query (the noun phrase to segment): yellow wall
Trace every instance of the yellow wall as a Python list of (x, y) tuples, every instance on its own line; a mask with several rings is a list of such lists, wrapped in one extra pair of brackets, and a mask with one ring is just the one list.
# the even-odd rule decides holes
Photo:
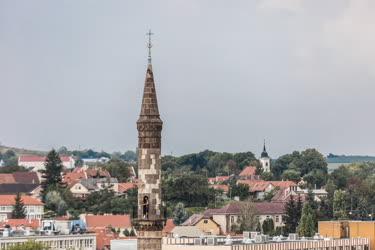
[(375, 249), (375, 221), (351, 221), (349, 222), (350, 232), (350, 237), (362, 237), (369, 238), (370, 240), (370, 249), (373, 250)]
[(319, 234), (325, 237), (338, 238), (353, 238), (362, 237), (370, 239), (370, 250), (375, 250), (375, 221), (319, 221), (318, 226)]
[[(209, 219), (205, 219), (203, 218), (194, 226), (198, 227), (201, 230), (206, 233), (208, 233), (212, 235), (219, 235), (220, 233), (220, 226), (216, 224), (213, 220)], [(206, 221), (207, 223), (204, 222)]]

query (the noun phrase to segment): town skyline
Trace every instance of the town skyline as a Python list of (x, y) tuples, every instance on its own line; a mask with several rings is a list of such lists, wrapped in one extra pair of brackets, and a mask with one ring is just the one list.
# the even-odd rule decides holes
[[(157, 4), (151, 2), (148, 9), (143, 2), (131, 4), (114, 2), (101, 3), (53, 3), (45, 1), (36, 1), (32, 3), (7, 1), (1, 3), (0, 14), (4, 21), (0, 34), (3, 41), (0, 45), (1, 59), (0, 82), (3, 102), (13, 104), (3, 111), (4, 120), (0, 125), (2, 132), (0, 139), (3, 145), (46, 150), (66, 145), (69, 149), (90, 148), (112, 152), (136, 149), (135, 121), (139, 114), (144, 68), (147, 63), (146, 32), (151, 27), (155, 33), (153, 54), (155, 79), (160, 101), (161, 116), (167, 125), (163, 132), (163, 154), (181, 155), (206, 150), (233, 152), (249, 151), (260, 155), (264, 138), (271, 157), (276, 157), (293, 151), (314, 148), (325, 154), (374, 155), (372, 125), (374, 121), (367, 109), (375, 104), (372, 97), (374, 76), (372, 39), (367, 20), (371, 18), (371, 5), (350, 1), (322, 6), (322, 2), (308, 3), (288, 0), (281, 7), (275, 0), (253, 3), (239, 2), (230, 12), (223, 1), (213, 6), (193, 1), (189, 3), (162, 1)], [(352, 25), (347, 28), (346, 21), (351, 20)], [(308, 26), (309, 34), (301, 23)], [(362, 40), (359, 48), (356, 39)], [(172, 26), (170, 19), (176, 20)], [(207, 12), (209, 20), (204, 17)]]

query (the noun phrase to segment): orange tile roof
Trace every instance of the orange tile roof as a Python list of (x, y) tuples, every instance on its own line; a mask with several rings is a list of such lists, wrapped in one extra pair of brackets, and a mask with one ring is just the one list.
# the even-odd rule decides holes
[(115, 228), (129, 228), (131, 227), (131, 223), (130, 216), (128, 215), (86, 215), (86, 221), (87, 227), (88, 229), (101, 228), (105, 228), (111, 226)]
[(70, 172), (65, 174), (63, 178), (64, 182), (70, 185), (80, 180), (81, 179), (86, 179), (86, 175), (84, 171), (76, 171), (78, 172), (73, 171), (75, 172)]
[(215, 185), (211, 185), (209, 186), (216, 190), (223, 190), (224, 193), (227, 193), (229, 191), (229, 187), (228, 185), (220, 184), (213, 184)]
[(245, 167), (239, 175), (239, 176), (243, 177), (247, 176), (251, 176), (256, 175), (256, 167), (252, 166), (249, 166)]
[(165, 234), (167, 234), (171, 233), (175, 226), (175, 225), (173, 221), (173, 219), (167, 219), (167, 220), (162, 232)]
[(122, 192), (121, 193), (129, 191), (129, 190), (137, 187), (135, 183), (131, 183), (130, 182), (126, 183), (118, 183), (118, 192)]
[(0, 227), (4, 227), (7, 225), (8, 225), (13, 228), (16, 227), (23, 226), (27, 227), (31, 227), (31, 228), (35, 229), (39, 228), (40, 224), (40, 221), (36, 219), (30, 219), (32, 220), (24, 219), (8, 219), (2, 222), (1, 221)]
[(15, 179), (13, 175), (14, 174), (6, 174), (2, 173), (4, 174), (0, 174), (0, 184), (9, 184), (16, 183)]
[[(7, 206), (11, 206), (15, 205), (15, 199), (16, 195), (0, 195), (0, 205)], [(23, 194), (22, 199), (24, 205), (38, 205), (43, 206), (43, 203), (39, 200), (33, 197), (24, 195)]]
[(208, 182), (212, 183), (219, 182), (227, 181), (230, 177), (231, 176), (215, 176), (217, 177), (208, 178)]
[(297, 184), (292, 181), (273, 181), (255, 180), (238, 180), (237, 184), (244, 184), (249, 186), (251, 192), (252, 191), (261, 191), (263, 190), (257, 190), (262, 188), (263, 187), (267, 187), (265, 186), (271, 184), (275, 187), (284, 188), (288, 188), (292, 186), (297, 186), (295, 185)]

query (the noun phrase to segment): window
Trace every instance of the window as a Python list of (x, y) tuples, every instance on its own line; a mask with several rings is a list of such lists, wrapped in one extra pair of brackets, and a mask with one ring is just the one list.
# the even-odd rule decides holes
[(207, 224), (208, 222), (208, 220), (204, 220), (204, 224)]
[(279, 216), (276, 216), (275, 221), (278, 222), (279, 222)]
[(231, 216), (231, 223), (234, 223), (234, 216)]

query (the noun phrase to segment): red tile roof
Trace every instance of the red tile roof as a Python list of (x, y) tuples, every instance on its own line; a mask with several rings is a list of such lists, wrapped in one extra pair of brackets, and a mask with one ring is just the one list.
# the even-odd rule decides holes
[[(15, 205), (15, 199), (16, 195), (0, 195), (0, 205), (6, 206), (10, 206)], [(22, 199), (24, 205), (38, 205), (42, 206), (43, 204), (41, 201), (33, 197), (24, 195), (23, 194)]]
[(0, 184), (12, 184), (17, 182), (15, 180), (13, 174), (6, 174), (2, 173), (4, 174), (0, 174)]
[(25, 184), (39, 184), (39, 180), (38, 176), (36, 172), (13, 172), (15, 173), (4, 174), (0, 174), (0, 184), (14, 184), (18, 183)]
[(105, 228), (110, 226), (116, 228), (129, 228), (131, 227), (131, 223), (130, 216), (128, 215), (86, 215), (86, 220), (87, 228), (90, 230), (96, 228)]
[(40, 224), (40, 221), (37, 219), (30, 219), (32, 220), (24, 219), (8, 219), (0, 223), (0, 227), (4, 227), (7, 225), (8, 225), (12, 228), (22, 226), (29, 227), (35, 229), (39, 228)]
[(229, 186), (224, 184), (213, 184), (215, 185), (211, 185), (209, 186), (216, 190), (221, 190), (225, 193), (228, 193), (229, 191)]
[[(45, 162), (46, 158), (45, 156), (26, 155), (21, 155), (19, 158), (19, 161), (22, 162)], [(61, 161), (64, 162), (70, 162), (72, 158), (69, 156), (60, 156)]]
[(70, 185), (80, 180), (81, 179), (86, 179), (86, 175), (84, 171), (83, 170), (81, 171), (75, 171), (66, 173), (63, 178), (63, 181), (69, 185)]
[(15, 178), (16, 183), (29, 184), (39, 184), (39, 178), (37, 173), (35, 172), (14, 172), (13, 174), (14, 180)]
[[(284, 213), (285, 203), (283, 202), (255, 202), (253, 203), (257, 211), (258, 216), (259, 215), (278, 214), (282, 214)], [(211, 216), (215, 214), (237, 214), (237, 215), (241, 213), (241, 202), (233, 202), (220, 209), (209, 209), (205, 211), (204, 215), (207, 216)]]
[(129, 191), (129, 190), (137, 187), (135, 183), (118, 183), (118, 192), (123, 193)]
[(256, 175), (256, 167), (252, 166), (248, 166), (246, 167), (245, 167), (239, 175), (239, 176), (244, 177), (252, 176)]
[(285, 212), (285, 203), (281, 202), (257, 202), (259, 203), (254, 203), (257, 211), (259, 212), (257, 214), (265, 215), (280, 214), (284, 214)]
[(217, 177), (208, 178), (208, 182), (211, 183), (222, 182), (226, 181), (231, 177), (229, 176), (215, 176)]
[(163, 229), (163, 234), (170, 234), (174, 228), (175, 226), (174, 221), (173, 223), (173, 219), (167, 219), (166, 224)]
[(250, 192), (263, 191), (266, 186), (270, 184), (271, 184), (275, 187), (284, 188), (288, 188), (292, 186), (296, 186), (296, 184), (292, 181), (273, 181), (255, 180), (238, 180), (237, 184), (244, 184), (249, 186), (249, 188)]
[(111, 176), (107, 170), (96, 168), (87, 168), (86, 171), (87, 178), (97, 177), (99, 175), (101, 177), (111, 177)]

